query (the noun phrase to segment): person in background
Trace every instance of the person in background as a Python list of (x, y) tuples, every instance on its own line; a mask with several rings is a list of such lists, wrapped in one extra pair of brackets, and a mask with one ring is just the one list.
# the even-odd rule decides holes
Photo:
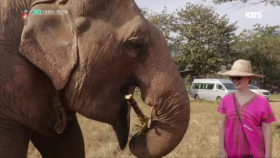
[(232, 66), (231, 70), (227, 71), (221, 71), (217, 73), (221, 75), (229, 76), (237, 90), (235, 93), (229, 94), (224, 97), (221, 102), (217, 110), (221, 115), (219, 131), (219, 156), (225, 158), (242, 158), (247, 157), (262, 158), (260, 157), (271, 158), (272, 156), (272, 134), (271, 123), (277, 120), (267, 99), (263, 96), (257, 94), (251, 91), (248, 86), (253, 78), (263, 78), (264, 76), (255, 74), (252, 72), (251, 63), (250, 61), (240, 59), (236, 60)]

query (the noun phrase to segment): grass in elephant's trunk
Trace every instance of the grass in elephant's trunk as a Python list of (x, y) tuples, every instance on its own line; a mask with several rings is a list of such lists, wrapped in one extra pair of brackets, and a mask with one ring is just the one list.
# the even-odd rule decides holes
[[(189, 129), (187, 133), (182, 141), (175, 150), (170, 153), (165, 157), (179, 157), (200, 158), (204, 157), (211, 158), (218, 157), (219, 144), (218, 125), (220, 114), (216, 111), (219, 104), (215, 104), (210, 102), (199, 102), (191, 101), (191, 117)], [(105, 124), (90, 120), (80, 115), (78, 115), (79, 122), (81, 126), (83, 133), (85, 141), (86, 153), (86, 158), (101, 157), (114, 157), (131, 158), (135, 158), (129, 150), (128, 145), (123, 151), (119, 149), (118, 142), (116, 137), (110, 125)], [(280, 102), (270, 102), (273, 110), (278, 121), (272, 124), (273, 128), (273, 157), (280, 157), (280, 131), (275, 127), (280, 124)], [(151, 111), (149, 106), (145, 105), (142, 101), (140, 97), (140, 93), (136, 90), (134, 97), (143, 113), (147, 116), (150, 116)], [(139, 128), (134, 125), (139, 123), (137, 115), (133, 112), (131, 112), (131, 119), (129, 139), (136, 133), (139, 132)], [(40, 158), (38, 151), (34, 148), (32, 144), (30, 143), (28, 155), (28, 158)]]
[(137, 125), (140, 129), (140, 130), (138, 134), (138, 135), (145, 134), (148, 132), (148, 124), (149, 118), (143, 114), (143, 113), (139, 107), (137, 103), (134, 99), (133, 94), (128, 94), (130, 95), (126, 95), (125, 97), (129, 105), (132, 106), (132, 107), (138, 118), (141, 124), (141, 126)]

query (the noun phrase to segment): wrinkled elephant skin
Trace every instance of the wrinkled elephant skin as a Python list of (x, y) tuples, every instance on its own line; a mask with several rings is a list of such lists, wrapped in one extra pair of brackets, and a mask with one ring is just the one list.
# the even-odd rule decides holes
[[(190, 118), (190, 111), (189, 100), (187, 92), (169, 51), (167, 44), (162, 32), (143, 17), (138, 7), (133, 0), (48, 0), (35, 1), (27, 0), (18, 1), (14, 0), (0, 0), (1, 9), (0, 26), (0, 127), (0, 156), (26, 157), (29, 139), (32, 141), (43, 157), (85, 157), (83, 137), (76, 117), (68, 120), (64, 132), (58, 135), (54, 129), (57, 119), (57, 114), (54, 107), (54, 98), (58, 96), (67, 113), (76, 112), (88, 118), (112, 125), (118, 139), (120, 148), (124, 149), (128, 141), (131, 108), (127, 103), (124, 97), (128, 92), (130, 86), (136, 86), (140, 88), (143, 101), (156, 109), (158, 117), (153, 117), (148, 133), (140, 136), (136, 135), (132, 137), (129, 146), (132, 154), (138, 157), (162, 157), (171, 152), (182, 140), (187, 130)], [(68, 10), (70, 14), (52, 15), (29, 15), (25, 26), (19, 16), (24, 9), (59, 10)]]

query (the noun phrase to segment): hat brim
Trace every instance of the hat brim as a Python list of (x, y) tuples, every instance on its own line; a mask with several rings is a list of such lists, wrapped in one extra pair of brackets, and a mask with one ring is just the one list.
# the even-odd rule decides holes
[(238, 76), (247, 77), (260, 78), (264, 78), (265, 76), (252, 73), (248, 73), (234, 70), (230, 70), (228, 71), (219, 71), (218, 73), (219, 75), (228, 76)]

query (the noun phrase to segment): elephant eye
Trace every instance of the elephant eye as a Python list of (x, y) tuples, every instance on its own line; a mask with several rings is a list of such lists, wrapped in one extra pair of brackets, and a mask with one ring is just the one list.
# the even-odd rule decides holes
[(135, 50), (140, 50), (142, 47), (141, 43), (136, 42), (132, 42), (131, 45)]
[(133, 57), (137, 57), (140, 53), (144, 51), (145, 46), (144, 41), (143, 39), (137, 36), (136, 37), (132, 37), (128, 39), (126, 46), (125, 51), (128, 55), (128, 56)]

